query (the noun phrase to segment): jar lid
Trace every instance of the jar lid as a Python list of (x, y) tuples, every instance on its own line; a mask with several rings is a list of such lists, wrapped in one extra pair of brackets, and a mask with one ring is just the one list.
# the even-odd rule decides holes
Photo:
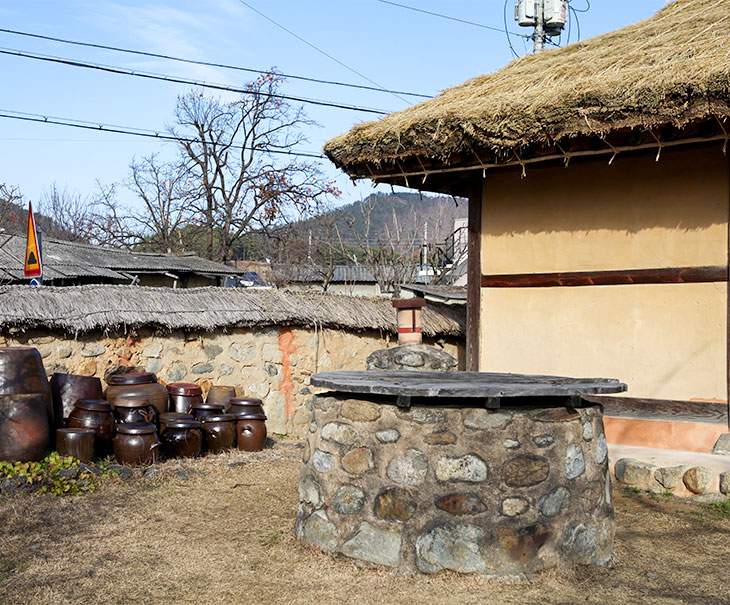
[(104, 400), (96, 399), (79, 399), (74, 403), (74, 407), (77, 408), (90, 411), (111, 412), (113, 408), (112, 409), (112, 404)]
[(222, 404), (208, 403), (194, 403), (190, 405), (191, 409), (206, 410), (219, 411), (223, 412), (226, 406)]
[(117, 397), (113, 403), (114, 407), (132, 408), (143, 407), (151, 406), (149, 399), (141, 397)]
[(194, 383), (189, 383), (180, 382), (176, 383), (171, 383), (166, 386), (167, 390), (170, 395), (174, 395), (193, 396), (202, 394), (202, 390), (200, 386)]
[(133, 423), (118, 423), (116, 426), (116, 431), (117, 433), (134, 435), (155, 433), (156, 429), (155, 425), (144, 423), (135, 422)]
[(172, 428), (197, 429), (201, 429), (201, 422), (193, 419), (174, 419), (176, 420), (165, 421), (165, 430)]
[(72, 433), (79, 434), (95, 434), (95, 429), (91, 428), (76, 428), (66, 427), (64, 428), (60, 428), (56, 429), (56, 434), (68, 434)]
[(244, 405), (262, 405), (263, 401), (261, 399), (244, 397), (238, 398), (232, 398), (230, 401), (231, 405), (237, 405), (235, 404)]
[(222, 422), (229, 422), (235, 420), (235, 414), (218, 414), (216, 415), (206, 416), (201, 419), (203, 423)]
[(247, 420), (266, 420), (267, 418), (266, 414), (244, 413), (240, 413), (235, 415), (235, 419), (238, 421)]
[(131, 385), (151, 383), (157, 382), (157, 378), (155, 374), (150, 372), (139, 372), (135, 373), (131, 373), (115, 374), (110, 376), (107, 381), (109, 385)]
[(158, 415), (161, 421), (180, 419), (194, 419), (192, 415), (186, 413), (178, 412), (164, 412)]

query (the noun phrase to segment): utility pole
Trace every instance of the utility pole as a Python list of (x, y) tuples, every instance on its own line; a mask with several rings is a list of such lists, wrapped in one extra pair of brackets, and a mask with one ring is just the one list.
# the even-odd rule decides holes
[(533, 36), (534, 47), (533, 52), (537, 53), (543, 50), (546, 37), (544, 15), (544, 0), (535, 0), (535, 28)]

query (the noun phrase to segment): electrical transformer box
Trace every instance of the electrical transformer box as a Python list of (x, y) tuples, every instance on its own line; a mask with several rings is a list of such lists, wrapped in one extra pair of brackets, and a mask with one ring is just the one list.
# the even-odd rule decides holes
[(517, 0), (515, 7), (515, 19), (520, 26), (525, 26), (527, 27), (536, 25), (536, 4), (534, 0)]
[(568, 22), (569, 14), (569, 7), (568, 0), (544, 0), (544, 16), (546, 28), (554, 30), (562, 30)]
[[(562, 30), (567, 23), (569, 14), (569, 7), (568, 0), (543, 0), (543, 16), (546, 29), (556, 31)], [(536, 25), (537, 20), (536, 17), (537, 9), (535, 0), (517, 0), (515, 7), (515, 19), (520, 26), (532, 27)]]

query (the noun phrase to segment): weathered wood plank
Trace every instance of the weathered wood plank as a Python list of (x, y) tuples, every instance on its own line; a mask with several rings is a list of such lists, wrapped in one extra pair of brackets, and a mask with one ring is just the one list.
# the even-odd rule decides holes
[(705, 267), (687, 267), (598, 271), (538, 273), (491, 275), (481, 275), (481, 287), (486, 288), (552, 287), (566, 286), (570, 287), (604, 285), (639, 284), (687, 283), (720, 282), (728, 281), (728, 269), (724, 266), (707, 266)]
[(683, 400), (665, 400), (593, 395), (588, 395), (583, 398), (590, 403), (601, 403), (604, 407), (604, 416), (611, 417), (633, 418), (648, 420), (660, 420), (684, 422), (699, 422), (711, 424), (725, 424), (727, 415), (727, 405), (719, 402), (702, 402)]
[(619, 393), (627, 389), (626, 385), (615, 379), (599, 378), (582, 378), (477, 372), (444, 372), (391, 370), (387, 371), (345, 371), (325, 372), (313, 375), (311, 381), (312, 386), (344, 392), (416, 397), (497, 398), (547, 396), (579, 396), (593, 394)]
[(472, 185), (469, 196), (468, 233), (467, 287), (467, 321), (466, 354), (466, 369), (470, 371), (478, 371), (480, 354), (479, 345), (480, 312), (481, 304), (481, 272), (482, 202), (483, 181), (480, 179)]

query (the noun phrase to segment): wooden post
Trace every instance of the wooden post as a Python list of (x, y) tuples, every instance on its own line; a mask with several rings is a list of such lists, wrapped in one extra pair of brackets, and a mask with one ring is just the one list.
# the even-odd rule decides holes
[(483, 178), (473, 183), (469, 190), (468, 243), (467, 288), (467, 324), (466, 347), (466, 371), (479, 371), (479, 343), (481, 296), (481, 274), (482, 204)]
[(728, 156), (728, 211), (726, 216), (727, 220), (727, 256), (728, 278), (726, 289), (726, 395), (728, 406), (727, 424), (730, 431), (730, 156)]

